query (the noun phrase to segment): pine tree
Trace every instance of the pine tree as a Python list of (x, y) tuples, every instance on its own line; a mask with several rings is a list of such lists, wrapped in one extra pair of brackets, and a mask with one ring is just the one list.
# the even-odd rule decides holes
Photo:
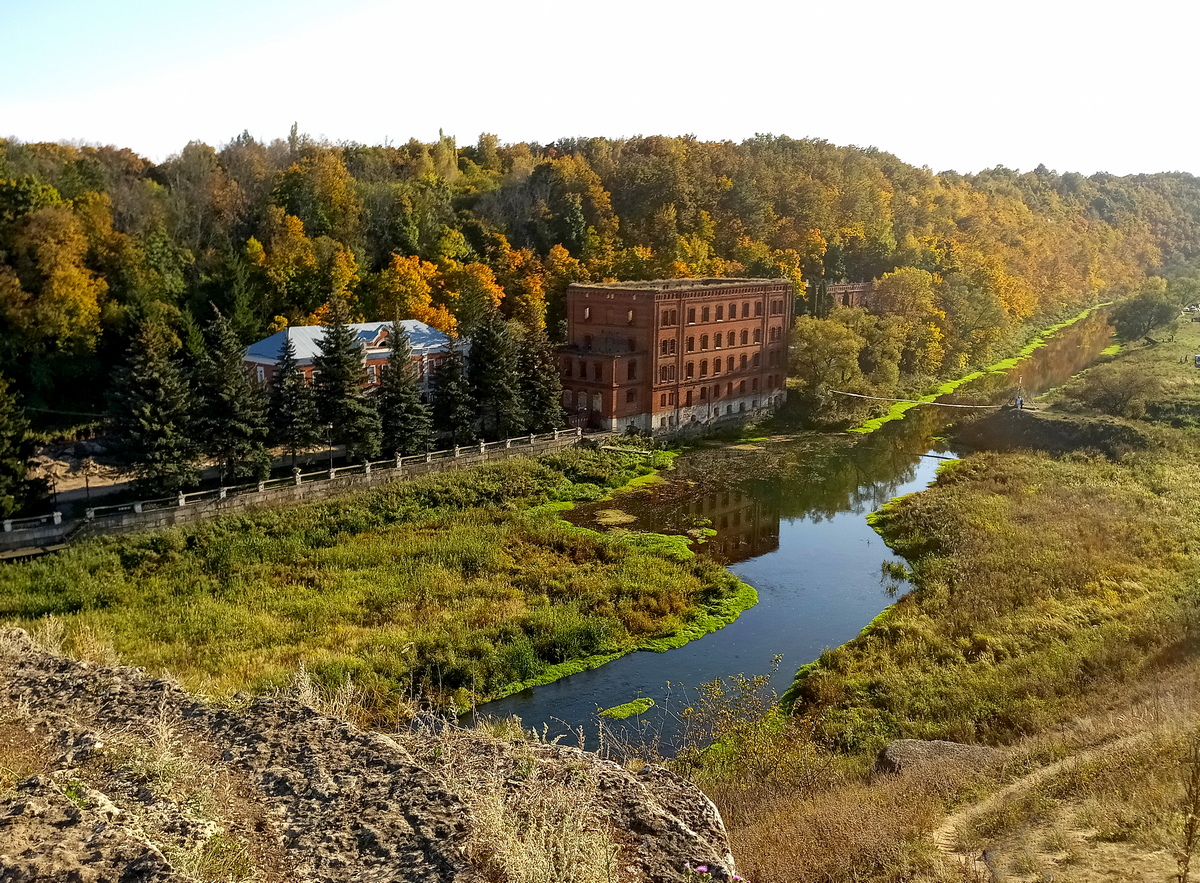
[(131, 342), (127, 365), (116, 371), (110, 401), (110, 419), (119, 443), (119, 455), (135, 475), (138, 491), (150, 493), (175, 492), (197, 484), (197, 447), (192, 434), (193, 400), (180, 368), (171, 357), (180, 345), (173, 334), (161, 324), (146, 321)]
[(560, 427), (564, 424), (564, 413), (562, 405), (562, 386), (559, 368), (545, 330), (537, 329), (528, 333), (518, 354), (519, 390), (524, 409), (524, 417), (527, 431), (539, 433), (547, 432)]
[(331, 300), (330, 322), (318, 344), (319, 354), (313, 359), (314, 371), (318, 372), (315, 383), (315, 396), (320, 420), (328, 426), (334, 443), (345, 444), (348, 458), (354, 460), (365, 460), (380, 455), (381, 428), (379, 414), (367, 400), (363, 390), (363, 355), (357, 337), (346, 321), (346, 307), (339, 297)]
[(413, 364), (411, 346), (403, 325), (398, 320), (393, 323), (388, 340), (391, 350), (378, 393), (378, 406), (382, 422), (384, 452), (408, 455), (425, 452), (429, 447), (432, 437), (432, 421), (429, 407), (422, 400), (417, 372)]
[(451, 445), (466, 445), (477, 441), (475, 404), (464, 371), (462, 356), (457, 344), (452, 339), (446, 355), (434, 373), (433, 414), (434, 424), (440, 435), (448, 438)]
[(29, 424), (20, 405), (15, 391), (10, 388), (6, 379), (0, 374), (0, 517), (6, 518), (18, 511), (29, 501), (36, 483), (26, 479), (30, 461), (34, 454), (35, 445), (29, 435)]
[(494, 311), (477, 325), (476, 333), (471, 342), (471, 350), (468, 366), (468, 377), (471, 393), (476, 401), (482, 434), (486, 438), (495, 440), (511, 437), (523, 432), (525, 427), (520, 398), (516, 346), (502, 319)]
[(242, 346), (229, 320), (214, 308), (215, 316), (207, 328), (209, 345), (196, 371), (198, 397), (197, 434), (205, 454), (217, 460), (221, 466), (221, 484), (261, 480), (270, 473), (271, 458), (266, 448), (268, 432), (265, 396), (250, 378), (244, 366)]
[(318, 426), (318, 416), (313, 394), (297, 364), (295, 347), (289, 335), (285, 334), (284, 343), (274, 372), (268, 410), (271, 438), (277, 444), (282, 445), (289, 454), (294, 469), (298, 452), (317, 443), (322, 438)]

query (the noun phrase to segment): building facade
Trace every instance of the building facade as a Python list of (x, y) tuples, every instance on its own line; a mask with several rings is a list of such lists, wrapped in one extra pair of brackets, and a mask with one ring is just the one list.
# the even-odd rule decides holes
[(559, 350), (564, 402), (571, 425), (598, 429), (667, 432), (760, 414), (779, 405), (785, 396), (788, 330), (791, 324), (792, 284), (786, 280), (712, 278), (663, 280), (571, 286), (567, 293), (568, 344)]
[[(271, 384), (286, 339), (290, 338), (295, 350), (298, 369), (310, 385), (313, 377), (313, 359), (319, 352), (319, 343), (325, 332), (324, 326), (295, 326), (276, 333), (250, 346), (245, 353), (244, 363), (258, 382), (264, 384)], [(447, 353), (448, 336), (421, 321), (407, 320), (400, 323), (409, 337), (414, 365), (418, 372), (424, 391), (428, 394), (433, 373)], [(354, 323), (348, 326), (356, 335), (363, 352), (363, 386), (368, 389), (379, 386), (391, 351), (388, 343), (392, 322)]]

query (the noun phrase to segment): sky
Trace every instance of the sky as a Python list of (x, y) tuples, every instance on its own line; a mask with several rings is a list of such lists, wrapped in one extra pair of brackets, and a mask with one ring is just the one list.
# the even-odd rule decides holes
[(263, 141), (286, 137), (293, 122), (312, 137), (372, 144), (436, 139), (439, 129), (466, 145), (489, 131), (505, 142), (548, 142), (565, 137), (658, 134), (738, 141), (762, 132), (880, 148), (914, 165), (966, 173), (992, 167), (1123, 174), (1180, 170), (1200, 175), (1200, 62), (1192, 46), (1200, 24), (1200, 5), (1180, 0), (1112, 4), (1103, 0), (1013, 0), (987, 4), (971, 0), (720, 0), (572, 0), (340, 1), (296, 0), (0, 0), (0, 138), (117, 144), (159, 162), (196, 139), (219, 147), (245, 130)]

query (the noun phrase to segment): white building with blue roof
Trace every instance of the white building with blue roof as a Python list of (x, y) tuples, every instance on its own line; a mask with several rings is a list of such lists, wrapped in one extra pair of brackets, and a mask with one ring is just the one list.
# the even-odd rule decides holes
[[(307, 382), (312, 383), (314, 357), (319, 354), (319, 343), (325, 332), (325, 326), (294, 326), (278, 332), (252, 345), (245, 351), (244, 362), (260, 383), (271, 384), (287, 338), (291, 340), (295, 351), (298, 370), (304, 374)], [(406, 320), (400, 323), (409, 337), (414, 365), (418, 370), (423, 388), (427, 393), (433, 372), (444, 358), (449, 346), (449, 339), (446, 334), (420, 321)], [(348, 325), (356, 335), (363, 351), (364, 388), (373, 388), (378, 386), (391, 351), (388, 345), (392, 322), (369, 322)], [(464, 356), (467, 345), (463, 342)]]

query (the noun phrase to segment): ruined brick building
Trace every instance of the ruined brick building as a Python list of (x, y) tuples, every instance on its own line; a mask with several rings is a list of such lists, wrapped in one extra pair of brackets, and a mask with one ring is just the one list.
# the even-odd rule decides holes
[(572, 285), (567, 293), (568, 343), (560, 351), (564, 403), (571, 425), (599, 429), (665, 431), (760, 414), (779, 405), (785, 396), (788, 329), (791, 323), (793, 288), (788, 280), (710, 278)]

